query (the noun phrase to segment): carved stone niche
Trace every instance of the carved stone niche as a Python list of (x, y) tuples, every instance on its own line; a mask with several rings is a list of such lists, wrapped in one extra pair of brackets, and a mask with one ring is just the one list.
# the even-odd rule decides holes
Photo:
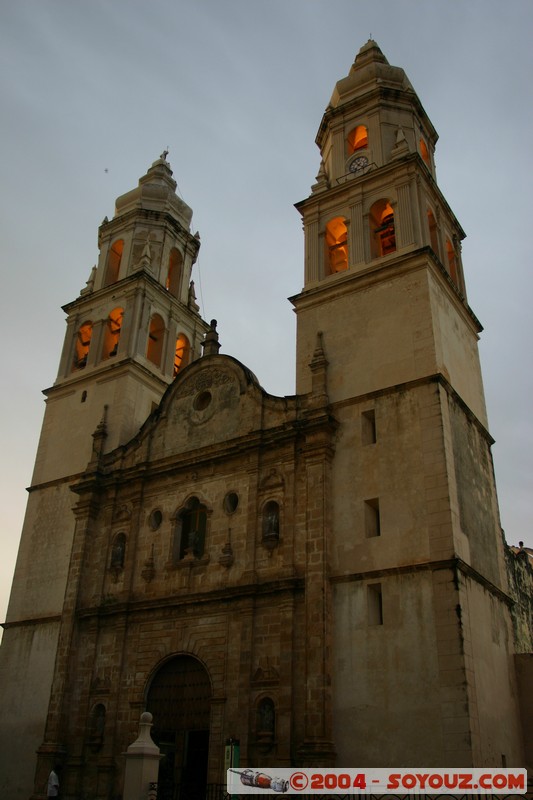
[(261, 511), (261, 543), (270, 552), (279, 545), (280, 539), (280, 506), (277, 500), (269, 499), (263, 505)]
[(265, 753), (271, 751), (275, 744), (276, 738), (276, 715), (275, 704), (271, 697), (263, 696), (258, 701), (256, 707), (256, 717), (255, 734), (256, 746), (260, 752)]
[(284, 495), (284, 479), (275, 468), (271, 468), (267, 475), (260, 481), (259, 490), (259, 506), (260, 540), (262, 545), (268, 550), (270, 555), (279, 544), (281, 540), (281, 515), (282, 499)]
[(106, 713), (106, 709), (104, 703), (98, 703), (93, 706), (89, 721), (89, 726), (87, 739), (87, 743), (92, 752), (95, 753), (99, 752), (103, 745), (105, 729)]

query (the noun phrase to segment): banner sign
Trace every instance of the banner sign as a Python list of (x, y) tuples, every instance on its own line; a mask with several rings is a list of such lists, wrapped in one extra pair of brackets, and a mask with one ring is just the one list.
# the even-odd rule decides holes
[(400, 794), (502, 794), (525, 794), (527, 787), (527, 773), (525, 769), (487, 768), (430, 769), (416, 768), (389, 769), (339, 768), (321, 768), (237, 769), (227, 770), (227, 781), (228, 793), (233, 795), (256, 794), (342, 794), (346, 795), (395, 793)]

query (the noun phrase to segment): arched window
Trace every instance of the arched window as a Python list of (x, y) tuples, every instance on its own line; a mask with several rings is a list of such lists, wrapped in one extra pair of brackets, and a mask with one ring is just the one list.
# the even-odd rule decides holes
[(111, 311), (107, 320), (105, 332), (104, 343), (102, 355), (103, 359), (113, 357), (117, 354), (121, 330), (124, 312), (123, 308), (117, 307)]
[(386, 255), (396, 250), (396, 241), (394, 217), (394, 212), (390, 203), (388, 200), (383, 199), (374, 203), (370, 210), (370, 223), (372, 238), (372, 253), (373, 257), (378, 257)]
[(419, 142), (419, 147), (422, 158), (428, 167), (431, 166), (430, 162), (430, 158), (428, 149), (424, 139), (421, 138)]
[(190, 358), (190, 343), (186, 335), (182, 333), (177, 336), (174, 363), (174, 378), (182, 368), (188, 365)]
[(113, 570), (122, 570), (124, 567), (126, 544), (126, 537), (124, 533), (120, 533), (115, 536), (112, 544), (110, 568)]
[(329, 270), (329, 274), (334, 274), (348, 269), (347, 229), (344, 217), (335, 217), (326, 224), (325, 233), (325, 237), (327, 252), (327, 262)]
[(157, 366), (161, 366), (161, 362), (164, 342), (165, 326), (162, 317), (158, 314), (154, 314), (150, 322), (146, 354), (148, 359)]
[(434, 215), (432, 211), (428, 210), (427, 214), (431, 248), (434, 252), (437, 257), (440, 257), (439, 249), (438, 244), (438, 240), (437, 227)]
[(359, 125), (350, 131), (347, 138), (348, 155), (350, 155), (356, 151), (368, 147), (368, 132), (365, 125)]
[(174, 541), (174, 562), (193, 558), (200, 559), (204, 554), (207, 517), (207, 508), (194, 496), (188, 502), (185, 507), (178, 515), (176, 522)]
[(166, 286), (167, 291), (175, 297), (179, 297), (182, 269), (182, 262), (183, 260), (180, 252), (175, 247), (170, 251), (168, 270), (165, 286)]
[(88, 321), (81, 325), (77, 333), (73, 363), (73, 369), (83, 369), (86, 365), (92, 334), (92, 322)]
[(108, 255), (104, 286), (108, 286), (116, 282), (119, 277), (120, 268), (124, 246), (124, 241), (121, 239), (114, 242), (111, 247)]
[(459, 287), (457, 264), (457, 260), (455, 250), (452, 244), (449, 239), (446, 239), (446, 250), (448, 269), (450, 275), (455, 284)]

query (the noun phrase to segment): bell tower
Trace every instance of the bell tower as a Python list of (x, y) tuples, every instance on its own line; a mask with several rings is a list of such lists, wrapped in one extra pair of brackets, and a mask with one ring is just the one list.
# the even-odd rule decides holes
[[(465, 234), (437, 184), (434, 157), (437, 134), (404, 71), (391, 65), (373, 40), (361, 48), (347, 76), (337, 83), (317, 133), (322, 163), (309, 197), (296, 205), (302, 217), (305, 241), (305, 277), (302, 291), (291, 299), (297, 315), (297, 394), (311, 393), (317, 334), (327, 361), (327, 391), (331, 412), (339, 423), (332, 466), (330, 501), (332, 516), (328, 559), (332, 589), (333, 649), (333, 735), (339, 765), (355, 761), (371, 766), (413, 765), (413, 761), (435, 766), (495, 765), (502, 756), (519, 765), (521, 752), (518, 711), (506, 667), (512, 635), (501, 534), (477, 342), (482, 327), (467, 302), (460, 246)], [(508, 633), (491, 637), (497, 619)], [(431, 715), (420, 698), (432, 697)], [(401, 732), (391, 746), (391, 728)]]
[(102, 221), (98, 234), (99, 258), (78, 298), (63, 307), (67, 315), (66, 333), (55, 385), (45, 390), (46, 410), (34, 469), (0, 655), (0, 687), (9, 687), (2, 699), (4, 718), (2, 748), (6, 764), (13, 764), (13, 775), (6, 778), (14, 796), (28, 796), (31, 791), (31, 770), (23, 777), (17, 765), (41, 746), (47, 712), (75, 524), (71, 487), (90, 462), (97, 466), (98, 456), (129, 441), (136, 434), (178, 372), (201, 354), (201, 342), (209, 327), (200, 317), (191, 276), (200, 246), (199, 236), (191, 232), (192, 211), (175, 193), (176, 185), (165, 152), (148, 170), (135, 189), (117, 198), (114, 219)]
[[(199, 235), (190, 232), (192, 211), (175, 193), (176, 185), (165, 152), (139, 180), (138, 187), (116, 199), (115, 216), (102, 222), (98, 234), (99, 258), (78, 298), (64, 307), (67, 317), (67, 329), (56, 383), (47, 391), (47, 412), (33, 479), (39, 482), (84, 469), (91, 455), (91, 434), (99, 423), (106, 408), (106, 451), (126, 442), (136, 433), (179, 370), (201, 355), (200, 343), (208, 327), (199, 316), (191, 275), (200, 247)], [(72, 422), (65, 438), (65, 418)]]
[(369, 41), (359, 52), (348, 76), (337, 83), (316, 137), (323, 160), (310, 197), (296, 205), (303, 218), (305, 237), (305, 282), (303, 292), (293, 299), (298, 317), (297, 391), (308, 391), (309, 376), (307, 366), (311, 359), (317, 330), (322, 330), (328, 351), (330, 400), (339, 400), (439, 372), (448, 378), (482, 423), (487, 423), (476, 343), (481, 326), (467, 304), (460, 245), (464, 232), (437, 186), (434, 159), (437, 134), (403, 69), (389, 65), (375, 41)]

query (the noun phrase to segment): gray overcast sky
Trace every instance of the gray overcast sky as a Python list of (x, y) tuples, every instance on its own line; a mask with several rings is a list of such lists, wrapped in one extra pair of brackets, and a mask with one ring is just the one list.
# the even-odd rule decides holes
[(281, 395), (294, 393), (295, 318), (286, 298), (301, 289), (303, 278), (303, 235), (294, 203), (308, 195), (320, 163), (314, 137), (336, 81), (346, 75), (358, 50), (372, 34), (391, 63), (404, 68), (440, 135), (436, 153), (438, 183), (468, 235), (462, 250), (470, 305), (485, 327), (480, 346), (503, 524), (510, 542), (533, 545), (530, 509), (532, 467), (531, 262), (530, 256), (532, 147), (533, 2), (525, 0), (253, 0), (0, 0), (1, 336), (4, 389), (1, 395), (0, 617), (3, 621), (43, 411), (42, 389), (54, 383), (65, 327), (61, 305), (76, 298), (97, 258), (97, 228), (105, 215), (112, 217), (115, 198), (131, 188), (166, 146), (182, 198), (194, 209), (193, 229), (201, 232), (202, 246), (195, 278), (203, 317), (218, 319), (223, 352), (236, 356), (253, 370), (267, 391)]

